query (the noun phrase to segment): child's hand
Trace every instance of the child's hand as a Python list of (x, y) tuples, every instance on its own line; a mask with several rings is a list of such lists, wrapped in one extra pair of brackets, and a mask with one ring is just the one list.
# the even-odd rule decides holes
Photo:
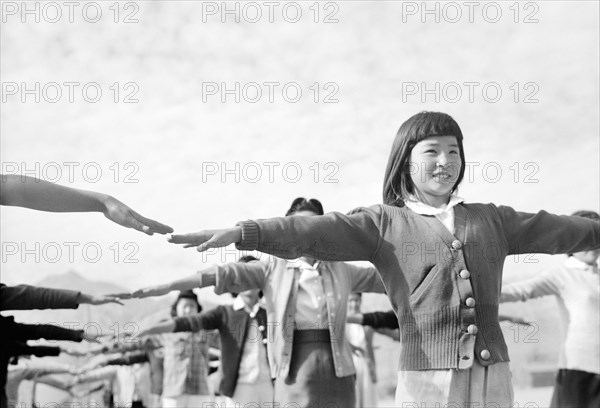
[(95, 296), (81, 293), (78, 300), (78, 303), (81, 304), (100, 305), (110, 303), (116, 303), (122, 305), (124, 304), (116, 297), (108, 295), (106, 296)]
[(172, 290), (170, 284), (165, 284), (149, 287), (134, 291), (131, 295), (131, 298), (144, 298), (149, 297), (166, 295)]
[(132, 228), (145, 233), (152, 236), (155, 232), (161, 234), (171, 233), (175, 230), (169, 226), (142, 216), (123, 203), (111, 196), (107, 196), (104, 202), (105, 209), (103, 214), (110, 220), (125, 227)]
[(196, 247), (199, 252), (207, 251), (207, 249), (214, 248), (225, 247), (231, 244), (241, 241), (242, 232), (241, 227), (233, 227), (233, 228), (214, 230), (206, 230), (194, 233), (177, 235), (172, 235), (168, 240), (169, 242), (177, 244), (184, 244), (184, 248)]
[(132, 293), (128, 292), (121, 292), (119, 293), (113, 293), (105, 295), (105, 297), (115, 298), (119, 300), (126, 299), (131, 299), (132, 297)]

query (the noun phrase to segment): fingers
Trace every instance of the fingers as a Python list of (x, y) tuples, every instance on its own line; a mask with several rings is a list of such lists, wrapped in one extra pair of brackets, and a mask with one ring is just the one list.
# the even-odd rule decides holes
[(213, 231), (202, 231), (198, 232), (185, 234), (172, 234), (168, 239), (169, 242), (176, 244), (187, 244), (191, 245), (196, 246), (208, 240), (214, 235)]
[(126, 220), (128, 225), (125, 226), (127, 226), (144, 233), (151, 236), (153, 233), (150, 227), (145, 225), (137, 219), (139, 218), (137, 217), (143, 218), (133, 210), (129, 210), (127, 220)]
[(118, 300), (123, 299), (130, 299), (132, 298), (132, 294), (129, 292), (124, 292), (122, 293), (116, 293), (110, 294), (103, 296), (106, 298), (114, 299), (118, 301)]
[(208, 249), (217, 248), (223, 247), (229, 245), (229, 243), (222, 241), (218, 240), (216, 236), (206, 242), (202, 244), (199, 245), (197, 249), (198, 252), (204, 252), (208, 250)]
[(143, 216), (134, 211), (131, 211), (132, 216), (140, 223), (144, 226), (142, 231), (150, 235), (154, 233), (165, 234), (174, 232), (173, 228), (169, 226)]

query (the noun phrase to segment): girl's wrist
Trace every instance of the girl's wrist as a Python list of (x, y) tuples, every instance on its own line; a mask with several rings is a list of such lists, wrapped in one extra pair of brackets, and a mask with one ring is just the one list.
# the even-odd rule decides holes
[(252, 251), (257, 249), (259, 243), (259, 239), (258, 226), (256, 222), (250, 220), (238, 223), (235, 228), (235, 236), (236, 248), (239, 250), (248, 250)]

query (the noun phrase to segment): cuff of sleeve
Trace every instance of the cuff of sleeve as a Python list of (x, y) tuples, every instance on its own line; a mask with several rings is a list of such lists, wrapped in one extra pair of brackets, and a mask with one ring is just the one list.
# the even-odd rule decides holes
[(72, 341), (79, 342), (83, 341), (85, 338), (85, 334), (84, 330), (75, 330), (75, 331)]
[(187, 319), (183, 317), (178, 317), (174, 319), (175, 326), (173, 332), (178, 332), (191, 331)]
[(375, 324), (375, 318), (374, 314), (369, 313), (365, 313), (364, 315), (363, 313), (363, 320), (362, 325), (365, 326), (374, 326)]
[(259, 242), (259, 232), (257, 223), (249, 220), (250, 221), (243, 221), (236, 224), (236, 226), (241, 226), (242, 230), (242, 234), (241, 241), (236, 244), (236, 248), (241, 251), (252, 251), (257, 249)]

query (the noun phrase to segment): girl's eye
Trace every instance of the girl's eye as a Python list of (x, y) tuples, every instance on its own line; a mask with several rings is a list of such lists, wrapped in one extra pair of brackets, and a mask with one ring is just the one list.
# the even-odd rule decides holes
[(434, 153), (435, 155), (436, 151), (432, 149), (427, 150), (425, 153)]
[(458, 151), (456, 150), (451, 150), (450, 153), (453, 154), (458, 154)]

